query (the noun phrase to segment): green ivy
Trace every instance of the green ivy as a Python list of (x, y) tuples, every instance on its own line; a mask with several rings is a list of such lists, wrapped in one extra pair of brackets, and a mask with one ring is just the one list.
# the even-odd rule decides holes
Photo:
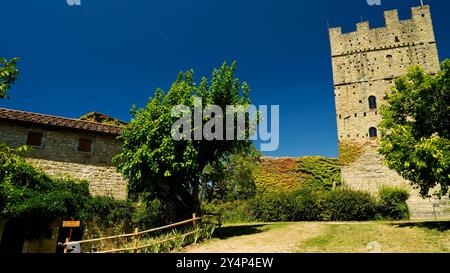
[(9, 219), (13, 218), (22, 221), (26, 229), (28, 238), (35, 238), (45, 235), (49, 235), (49, 224), (56, 220), (69, 219), (79, 219), (87, 222), (93, 220), (100, 221), (103, 226), (113, 225), (119, 219), (130, 219), (134, 211), (130, 204), (105, 197), (94, 197), (90, 195), (88, 182), (71, 179), (52, 178), (43, 172), (34, 168), (21, 157), (21, 153), (26, 152), (27, 148), (12, 149), (0, 143), (0, 218)]

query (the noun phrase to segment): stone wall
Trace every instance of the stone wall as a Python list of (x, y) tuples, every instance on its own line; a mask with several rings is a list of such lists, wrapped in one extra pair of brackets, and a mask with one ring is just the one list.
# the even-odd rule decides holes
[[(448, 208), (448, 200), (423, 199), (419, 196), (418, 191), (412, 188), (409, 183), (385, 165), (383, 157), (377, 152), (378, 146), (376, 138), (371, 138), (369, 134), (370, 128), (376, 128), (379, 137), (378, 125), (381, 120), (379, 106), (383, 104), (387, 93), (391, 92), (395, 78), (406, 75), (408, 68), (414, 65), (420, 65), (430, 74), (437, 73), (440, 68), (431, 15), (430, 6), (412, 7), (411, 19), (399, 21), (398, 12), (394, 10), (384, 12), (386, 27), (371, 29), (368, 22), (357, 23), (356, 32), (342, 33), (342, 28), (332, 28), (329, 32), (330, 36), (334, 84), (334, 91), (339, 143), (353, 143), (364, 146), (364, 150), (356, 161), (342, 168), (342, 177), (343, 183), (353, 188), (376, 193), (382, 185), (406, 187), (412, 195), (408, 202), (414, 218), (434, 217), (434, 209), (442, 216)], [(369, 99), (372, 95), (376, 98), (377, 107), (372, 110), (369, 106)], [(439, 208), (433, 208), (433, 204), (440, 204)]]
[(22, 253), (55, 253), (57, 249), (59, 229), (60, 225), (60, 221), (55, 221), (55, 222), (51, 224), (49, 228), (51, 231), (51, 235), (47, 238), (42, 238), (35, 240), (29, 241), (25, 241), (23, 246)]
[[(385, 11), (386, 27), (370, 29), (368, 22), (358, 23), (356, 32), (342, 34), (341, 28), (330, 29), (330, 33), (336, 108), (336, 115), (338, 127), (338, 136), (340, 140), (365, 142), (369, 136), (369, 128), (376, 128), (381, 119), (378, 109), (383, 102), (386, 94), (390, 92), (395, 78), (406, 74), (409, 67), (416, 65), (423, 66), (428, 73), (437, 73), (440, 68), (429, 5), (412, 9), (412, 19), (399, 21), (397, 11)], [(369, 109), (369, 96), (375, 96), (377, 100), (377, 109)]]
[[(0, 143), (5, 143), (12, 147), (19, 147), (25, 145), (27, 140), (28, 132), (35, 131), (44, 134), (42, 147), (37, 148), (33, 148), (27, 153), (26, 158), (29, 163), (38, 168), (53, 176), (63, 177), (68, 176), (75, 178), (88, 180), (91, 193), (95, 195), (104, 195), (113, 197), (122, 200), (127, 198), (127, 182), (123, 179), (121, 175), (111, 163), (112, 158), (120, 152), (121, 144), (114, 135), (99, 134), (76, 130), (71, 130), (63, 128), (45, 128), (38, 126), (23, 126), (2, 121), (0, 124)], [(78, 142), (81, 137), (92, 141), (92, 152), (78, 152)]]
[(397, 172), (388, 168), (384, 163), (384, 157), (377, 152), (379, 146), (376, 140), (365, 142), (361, 154), (356, 161), (350, 162), (346, 165), (342, 167), (341, 175), (343, 184), (357, 190), (367, 191), (375, 195), (382, 186), (398, 187), (408, 190), (410, 194), (410, 198), (408, 203), (411, 213), (411, 217), (415, 219), (419, 218), (450, 217), (450, 202), (449, 198), (444, 198), (440, 200), (435, 198), (431, 198), (425, 199), (420, 196), (419, 191), (411, 186), (411, 183), (402, 178)]

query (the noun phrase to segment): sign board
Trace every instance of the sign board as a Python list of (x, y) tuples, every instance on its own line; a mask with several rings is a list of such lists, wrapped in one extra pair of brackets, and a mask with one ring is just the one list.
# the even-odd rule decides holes
[(61, 225), (65, 228), (76, 228), (80, 227), (80, 221), (63, 221), (63, 225)]

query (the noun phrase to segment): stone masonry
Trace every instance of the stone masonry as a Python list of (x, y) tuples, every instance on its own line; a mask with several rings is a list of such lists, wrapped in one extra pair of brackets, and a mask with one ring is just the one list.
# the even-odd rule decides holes
[[(111, 162), (112, 158), (120, 152), (121, 144), (117, 139), (117, 135), (111, 134), (107, 134), (84, 130), (77, 130), (67, 127), (53, 127), (38, 123), (34, 124), (22, 124), (0, 119), (0, 143), (4, 143), (12, 147), (19, 147), (27, 144), (27, 137), (30, 131), (41, 133), (43, 138), (41, 147), (34, 147), (26, 154), (26, 158), (29, 163), (38, 168), (53, 176), (62, 177), (70, 177), (87, 180), (92, 194), (99, 195), (110, 196), (117, 199), (123, 200), (127, 198), (127, 183), (117, 171)], [(78, 151), (78, 146), (80, 138), (92, 140), (92, 150), (89, 152), (82, 152)]]
[[(0, 108), (0, 143), (4, 143), (11, 147), (16, 148), (27, 144), (34, 133), (34, 140), (41, 143), (32, 147), (25, 156), (26, 160), (35, 167), (54, 177), (71, 177), (88, 181), (90, 192), (95, 195), (109, 196), (119, 200), (125, 200), (127, 196), (127, 181), (123, 179), (121, 175), (112, 164), (112, 158), (120, 152), (122, 144), (117, 138), (121, 134), (123, 127), (92, 122), (58, 117)], [(52, 237), (29, 241), (24, 241), (22, 252), (27, 253), (55, 253), (60, 225), (60, 221), (56, 221), (51, 225)], [(0, 244), (8, 220), (0, 218)], [(40, 138), (36, 140), (36, 133)]]
[(397, 10), (385, 11), (385, 27), (371, 29), (368, 22), (357, 23), (356, 32), (342, 33), (341, 27), (329, 29), (333, 70), (337, 125), (339, 142), (364, 147), (359, 159), (342, 168), (342, 177), (343, 183), (353, 188), (370, 191), (374, 193), (383, 185), (388, 185), (408, 188), (412, 194), (409, 203), (413, 218), (431, 217), (435, 215), (442, 216), (448, 212), (448, 200), (422, 199), (409, 183), (385, 165), (383, 157), (377, 152), (379, 131), (377, 127), (381, 119), (379, 112), (379, 106), (383, 104), (386, 94), (391, 91), (394, 84), (394, 79), (407, 73), (408, 68), (414, 65), (421, 65), (430, 75), (438, 72), (440, 67), (431, 14), (429, 6), (412, 7), (412, 15), (410, 20), (399, 20)]

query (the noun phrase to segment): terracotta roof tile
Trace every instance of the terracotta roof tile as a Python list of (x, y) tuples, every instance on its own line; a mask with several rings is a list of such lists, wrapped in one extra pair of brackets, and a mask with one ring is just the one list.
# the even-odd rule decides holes
[(117, 126), (93, 122), (67, 118), (48, 115), (34, 113), (10, 109), (0, 108), (0, 120), (5, 120), (19, 122), (32, 123), (49, 126), (61, 127), (82, 130), (101, 133), (116, 135), (121, 135), (123, 131), (124, 127)]

